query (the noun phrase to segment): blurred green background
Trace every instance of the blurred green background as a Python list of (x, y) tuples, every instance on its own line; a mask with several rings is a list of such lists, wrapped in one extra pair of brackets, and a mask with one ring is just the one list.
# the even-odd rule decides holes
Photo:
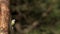
[[(15, 12), (16, 11), (21, 13), (25, 15), (28, 20), (32, 19), (31, 20), (33, 19), (33, 21), (38, 20), (40, 22), (38, 26), (31, 31), (26, 34), (60, 34), (60, 0), (11, 0), (11, 4), (10, 2), (11, 6), (10, 4), (11, 10), (13, 12)], [(12, 13), (12, 18), (16, 18), (17, 14), (16, 16)], [(16, 14), (18, 13), (14, 13)], [(18, 18), (19, 18), (19, 17), (18, 16)], [(24, 23), (24, 22), (23, 21), (23, 23)], [(31, 22), (30, 21), (30, 23), (31, 23)]]

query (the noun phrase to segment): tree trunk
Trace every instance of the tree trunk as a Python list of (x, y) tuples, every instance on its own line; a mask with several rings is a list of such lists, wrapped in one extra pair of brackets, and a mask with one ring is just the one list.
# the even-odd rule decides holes
[(0, 34), (8, 34), (8, 29), (9, 17), (10, 14), (8, 13), (10, 13), (8, 8), (9, 2), (9, 0), (0, 0)]

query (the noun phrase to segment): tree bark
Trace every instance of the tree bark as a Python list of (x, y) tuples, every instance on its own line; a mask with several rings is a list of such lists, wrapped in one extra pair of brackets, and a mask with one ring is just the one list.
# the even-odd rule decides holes
[(9, 0), (0, 0), (0, 34), (8, 34), (8, 29), (9, 17), (10, 13), (9, 15), (10, 12), (9, 11)]

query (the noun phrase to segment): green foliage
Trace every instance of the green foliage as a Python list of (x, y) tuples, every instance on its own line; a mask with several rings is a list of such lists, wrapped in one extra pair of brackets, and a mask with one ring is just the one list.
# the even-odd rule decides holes
[[(11, 11), (15, 12), (14, 11), (16, 11), (19, 12), (27, 16), (28, 19), (32, 18), (33, 20), (38, 20), (39, 21), (41, 20), (40, 26), (39, 29), (36, 29), (27, 34), (60, 34), (60, 0), (11, 0)], [(48, 8), (50, 7), (50, 5), (52, 5), (52, 7), (51, 10), (49, 10), (50, 12), (49, 13), (48, 16), (45, 17), (42, 17), (42, 14), (46, 12), (47, 13)], [(38, 31), (41, 30), (40, 28), (42, 28), (42, 30), (47, 30), (44, 32)], [(15, 16), (13, 15), (13, 18), (15, 18)], [(22, 2), (21, 1), (22, 1)], [(42, 28), (43, 27), (43, 28)], [(54, 30), (53, 30), (54, 29)], [(56, 33), (55, 33), (56, 32)]]

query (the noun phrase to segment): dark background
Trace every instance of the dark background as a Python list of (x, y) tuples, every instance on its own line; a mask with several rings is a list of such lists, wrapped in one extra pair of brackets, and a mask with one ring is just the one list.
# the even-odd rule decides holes
[[(15, 19), (16, 21), (15, 21), (15, 24), (11, 26), (14, 27), (13, 31), (14, 30), (14, 33), (18, 34), (18, 32), (20, 32), (20, 31), (18, 31), (21, 28), (23, 31), (25, 28), (27, 28), (27, 25), (29, 27), (29, 25), (31, 25), (33, 22), (38, 21), (39, 22), (38, 25), (35, 28), (33, 28), (34, 29), (28, 32), (27, 32), (27, 34), (60, 34), (60, 0), (12, 0), (10, 1), (11, 15), (12, 17), (11, 18), (12, 18), (12, 20)], [(16, 28), (16, 26), (18, 27), (16, 24), (18, 23), (19, 25), (21, 25), (19, 26), (20, 28)], [(21, 26), (21, 27), (20, 26)]]

